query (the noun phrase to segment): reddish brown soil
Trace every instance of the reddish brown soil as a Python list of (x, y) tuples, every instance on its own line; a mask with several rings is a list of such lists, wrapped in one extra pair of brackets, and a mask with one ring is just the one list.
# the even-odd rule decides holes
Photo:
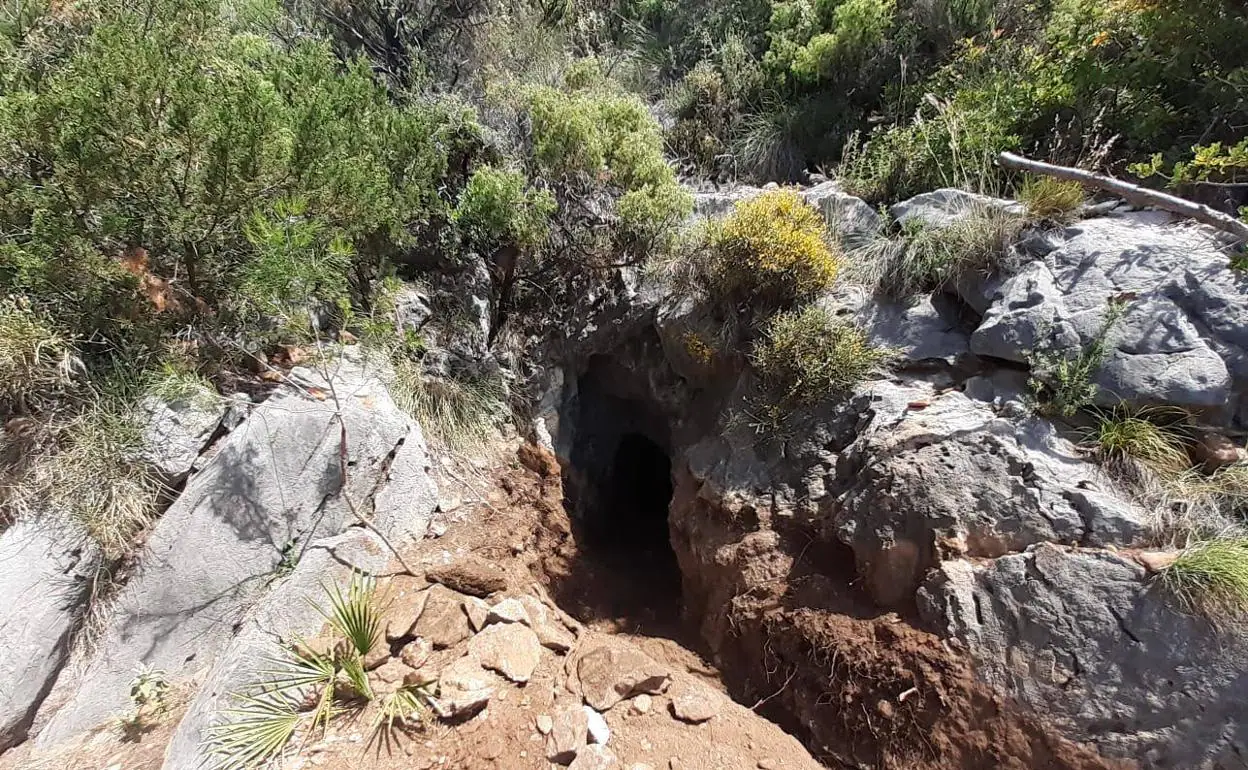
[[(688, 629), (709, 627), (707, 617), (679, 618), (701, 605), (730, 631), (720, 634), (716, 653), (730, 693), (798, 736), (827, 767), (887, 770), (1125, 770), (1134, 764), (1111, 761), (1057, 736), (1034, 716), (984, 689), (961, 654), (899, 615), (877, 611), (852, 584), (852, 574), (828, 574), (826, 566), (837, 554), (818, 554), (807, 539), (800, 549), (779, 545), (796, 556), (787, 580), (761, 585), (739, 575), (726, 604), (663, 596), (645, 571), (582, 550), (564, 509), (559, 467), (548, 453), (522, 446), (518, 459), (488, 475), (463, 472), (468, 488), (443, 537), (424, 542), (408, 555), (409, 563), (425, 562), (447, 552), (483, 556), (506, 568), (512, 588), (524, 590), (538, 583), (564, 610), (593, 629), (624, 634), (676, 674), (719, 687), (717, 672), (704, 661), (710, 656)], [(557, 658), (546, 658), (527, 687), (513, 690), (481, 716), (455, 726), (433, 723), (386, 746), (367, 748), (367, 731), (344, 724), (301, 755), (301, 768), (546, 768), (541, 739), (532, 726), (536, 715), (551, 710), (566, 677)], [(698, 740), (673, 727), (660, 697), (645, 716), (621, 705), (607, 714), (614, 734), (612, 744), (626, 764), (642, 761), (659, 768), (751, 768), (764, 757), (775, 767), (802, 766), (784, 756), (783, 744), (744, 712), (708, 724)], [(88, 768), (117, 764), (127, 770), (158, 769), (175, 714), (135, 745), (95, 738), (94, 746), (37, 766), (23, 748), (0, 759), (0, 769), (27, 767)], [(710, 579), (727, 580), (725, 571)]]

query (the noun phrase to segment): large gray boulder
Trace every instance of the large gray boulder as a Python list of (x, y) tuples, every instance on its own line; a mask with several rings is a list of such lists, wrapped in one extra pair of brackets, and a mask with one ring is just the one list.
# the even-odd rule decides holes
[(1129, 558), (1114, 553), (1065, 549), (1041, 544), (1026, 553), (1006, 556), (980, 566), (961, 560), (943, 563), (918, 595), (923, 618), (941, 633), (961, 641), (975, 660), (979, 676), (995, 688), (1033, 707), (1070, 737), (1094, 743), (1103, 753), (1137, 759), (1144, 768), (1184, 768), (1188, 770), (1223, 770), (1248, 767), (1248, 660), (1243, 639), (1219, 635), (1204, 620), (1175, 611), (1163, 591), (1147, 582), (1145, 570)]
[[(395, 405), (375, 371), (346, 355), (329, 364), (328, 376), (300, 368), (225, 439), (204, 469), (191, 478), (183, 492), (154, 527), (139, 561), (140, 570), (118, 597), (116, 608), (84, 673), (64, 686), (72, 692), (37, 738), (46, 746), (98, 724), (126, 705), (126, 690), (140, 662), (162, 670), (176, 681), (215, 663), (284, 568), (310, 544), (339, 533), (357, 521), (349, 507), (407, 537), (422, 537), (436, 503), (436, 490), (427, 473), (426, 449), (419, 427)], [(344, 490), (339, 451), (345, 431), (348, 477)], [(402, 484), (401, 495), (386, 491), (394, 478)]]
[(39, 708), (68, 659), (72, 637), (78, 627), (97, 570), (101, 564), (101, 549), (76, 525), (51, 518), (17, 521), (0, 535), (0, 642), (0, 752), (24, 740)]
[(956, 392), (938, 394), (928, 385), (906, 387), (877, 382), (870, 387), (873, 417), (848, 449), (838, 476), (852, 478), (852, 484), (828, 505), (831, 534), (851, 547), (866, 589), (882, 606), (908, 602), (929, 567), (956, 556), (993, 558), (1043, 542), (1129, 546), (1147, 537), (1144, 512), (1121, 500), (1110, 480), (1047, 422), (1024, 413), (999, 414), (989, 405)]
[(142, 417), (143, 439), (140, 457), (157, 471), (166, 485), (177, 486), (186, 478), (201, 453), (217, 431), (227, 410), (227, 401), (214, 391), (206, 387), (194, 389), (169, 400), (151, 396), (143, 399), (138, 407)]
[(381, 541), (372, 531), (353, 527), (342, 534), (314, 542), (290, 575), (277, 582), (242, 623), (241, 627), (219, 656), (196, 693), (168, 745), (163, 766), (164, 770), (198, 770), (209, 765), (212, 758), (211, 747), (206, 744), (211, 727), (228, 718), (223, 712), (238, 706), (238, 697), (272, 678), (273, 661), (286, 659), (283, 642), (314, 636), (325, 623), (323, 612), (329, 611), (326, 586), (335, 585), (345, 592), (353, 570), (376, 575), (386, 568), (390, 555)]
[(892, 206), (888, 211), (896, 222), (904, 225), (911, 222), (928, 227), (943, 227), (974, 212), (986, 209), (997, 209), (1012, 213), (1023, 214), (1023, 207), (1015, 201), (1000, 199), (952, 188), (945, 188), (921, 194)]
[(830, 229), (849, 244), (869, 238), (877, 233), (882, 225), (879, 214), (863, 200), (842, 191), (836, 182), (828, 181), (803, 191), (802, 196), (808, 203), (819, 211)]
[(1024, 363), (1040, 354), (1073, 356), (1091, 344), (1104, 325), (1111, 299), (1126, 303), (1125, 313), (1109, 333), (1107, 351), (1095, 380), (1103, 403), (1166, 404), (1233, 413), (1232, 395), (1248, 389), (1248, 281), (1231, 269), (1217, 239), (1202, 227), (1157, 222), (1157, 216), (1140, 213), (1089, 220), (1069, 229), (1063, 243), (1001, 283), (971, 340), (974, 353)]

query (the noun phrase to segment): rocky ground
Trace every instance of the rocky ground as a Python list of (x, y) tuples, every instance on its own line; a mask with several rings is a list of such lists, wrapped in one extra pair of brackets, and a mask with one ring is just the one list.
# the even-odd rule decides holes
[[(119, 566), (114, 596), (94, 596), (100, 550), (52, 520), (19, 523), (0, 534), (0, 595), (24, 598), (0, 609), (0, 746), (0, 768), (196, 768), (205, 762), (204, 737), (286, 643), (321, 633), (325, 620), (310, 600), (358, 570), (380, 576), (389, 646), (369, 663), (379, 683), (429, 682), (439, 712), (387, 743), (370, 740), (368, 713), (300, 739), (289, 763), (301, 767), (854, 768), (923, 769), (1248, 768), (1248, 661), (1239, 638), (1181, 610), (1156, 587), (1155, 571), (1175, 555), (1161, 510), (1099, 466), (1068, 426), (1039, 415), (1028, 400), (1028, 360), (1038, 338), (1069, 352), (1089, 343), (1110, 298), (1132, 297), (1098, 377), (1114, 403), (1181, 407), (1228, 445), (1218, 467), (1245, 461), (1236, 446), (1248, 421), (1248, 290), (1208, 231), (1146, 212), (1120, 211), (1026, 234), (1003, 270), (901, 305), (843, 286), (820, 300), (894, 354), (889, 371), (841, 396), (799, 411), (774, 433), (761, 435), (748, 419), (760, 388), (738, 350), (704, 359), (688, 355), (687, 334), (715, 322), (713, 310), (623, 269), (568, 312), (582, 323), (538, 353), (532, 421), (473, 460), (427, 444), (420, 426), (395, 405), (381, 371), (356, 351), (284, 371), (260, 398), (151, 406), (153, 462), (179, 491), (132, 558)], [(803, 193), (839, 233), (867, 238), (880, 215), (826, 182)], [(140, 663), (169, 679), (168, 711), (139, 731), (118, 729)], [(946, 223), (974, 205), (1014, 206), (941, 190), (894, 207), (892, 217)], [(755, 190), (701, 196), (701, 212), (714, 215)]]

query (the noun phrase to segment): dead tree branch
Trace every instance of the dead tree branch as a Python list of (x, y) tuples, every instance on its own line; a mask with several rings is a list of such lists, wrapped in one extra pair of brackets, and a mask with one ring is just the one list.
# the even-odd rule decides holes
[(1156, 208), (1189, 218), (1231, 234), (1242, 241), (1248, 242), (1248, 223), (1208, 207), (1173, 195), (1085, 170), (1051, 164), (1026, 158), (1009, 152), (1002, 152), (998, 160), (1000, 167), (1076, 182), (1090, 188), (1096, 189), (1116, 195), (1135, 205)]

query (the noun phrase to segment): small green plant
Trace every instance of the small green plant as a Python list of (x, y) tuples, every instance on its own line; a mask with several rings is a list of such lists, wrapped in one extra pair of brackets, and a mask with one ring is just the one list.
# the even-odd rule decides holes
[(1248, 617), (1248, 538), (1236, 536), (1215, 538), (1190, 545), (1160, 574), (1160, 581), (1187, 611), (1204, 615), (1216, 624), (1237, 623)]
[(264, 766), (280, 757), (299, 730), (323, 731), (336, 716), (348, 711), (357, 711), (376, 701), (373, 723), (374, 736), (423, 720), (432, 697), (426, 688), (406, 685), (380, 697), (364, 665), (364, 659), (381, 640), (381, 615), (373, 603), (375, 583), (372, 577), (354, 573), (345, 592), (336, 585), (325, 589), (329, 609), (322, 610), (333, 635), (322, 652), (305, 643), (292, 644), (285, 656), (273, 661), (260, 682), (235, 696), (236, 706), (222, 712), (223, 721), (209, 728), (206, 742), (219, 770), (242, 770)]
[(83, 366), (68, 338), (56, 331), (50, 322), (31, 309), (27, 303), (19, 299), (0, 300), (0, 399), (9, 407), (29, 407), (28, 401), (47, 402), (76, 376), (83, 373)]
[(886, 352), (870, 345), (863, 331), (834, 317), (829, 311), (815, 304), (799, 310), (779, 313), (768, 322), (762, 338), (753, 347), (751, 362), (776, 403), (784, 407), (807, 405), (847, 389), (870, 376), (883, 361)]
[(840, 256), (827, 239), (821, 216), (792, 190), (777, 190), (739, 203), (722, 225), (711, 229), (708, 234), (711, 252), (710, 279), (717, 295), (739, 301), (759, 301), (784, 306), (815, 296), (831, 286), (840, 266)]
[(1131, 410), (1123, 404), (1109, 411), (1099, 411), (1095, 414), (1096, 424), (1088, 433), (1088, 439), (1106, 462), (1119, 463), (1125, 460), (1139, 461), (1154, 471), (1168, 475), (1180, 474), (1191, 465), (1184, 438), (1181, 432), (1182, 416), (1154, 408)]
[(1039, 412), (1068, 418), (1092, 404), (1099, 390), (1098, 386), (1092, 381), (1104, 360), (1110, 335), (1126, 311), (1128, 304), (1118, 300), (1110, 300), (1101, 327), (1091, 341), (1075, 352), (1041, 352), (1032, 354), (1030, 386), (1037, 399)]
[(1018, 189), (1017, 197), (1025, 206), (1030, 217), (1035, 220), (1045, 220), (1063, 223), (1073, 220), (1085, 200), (1082, 186), (1076, 182), (1062, 180), (1046, 176), (1029, 176)]
[(118, 718), (117, 722), (125, 740), (137, 740), (138, 736), (152, 728), (155, 722), (166, 715), (169, 709), (168, 696), (170, 688), (166, 672), (141, 663), (130, 685), (129, 696), (132, 706), (130, 710)]

